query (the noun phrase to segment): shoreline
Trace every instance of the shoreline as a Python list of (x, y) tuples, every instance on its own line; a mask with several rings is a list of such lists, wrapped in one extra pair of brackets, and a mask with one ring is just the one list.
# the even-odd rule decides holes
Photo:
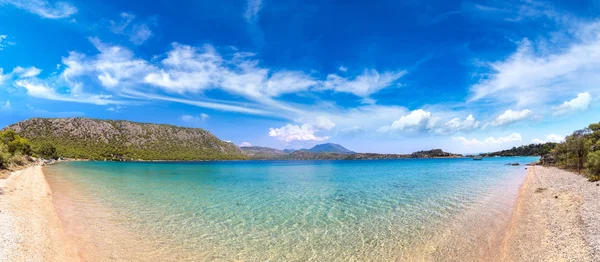
[[(481, 256), (477, 261), (485, 261), (485, 258), (498, 257), (500, 261), (600, 261), (600, 222), (600, 202), (596, 201), (600, 193), (600, 187), (577, 174), (552, 167), (530, 166), (522, 183), (508, 224), (498, 247)], [(9, 179), (0, 179), (0, 261), (82, 261), (86, 257), (69, 236), (57, 212), (50, 186), (46, 180), (41, 166), (37, 165), (11, 173)]]
[(0, 261), (80, 261), (76, 247), (66, 236), (64, 229), (55, 209), (50, 188), (46, 181), (40, 165), (34, 165), (21, 170), (12, 172), (9, 178), (0, 180), (0, 187), (4, 193), (0, 197), (0, 223), (3, 225), (0, 229)]
[(511, 221), (505, 234), (501, 251), (501, 261), (600, 261), (600, 203), (597, 198), (600, 194), (600, 187), (595, 183), (588, 182), (584, 176), (553, 167), (531, 166), (519, 193)]

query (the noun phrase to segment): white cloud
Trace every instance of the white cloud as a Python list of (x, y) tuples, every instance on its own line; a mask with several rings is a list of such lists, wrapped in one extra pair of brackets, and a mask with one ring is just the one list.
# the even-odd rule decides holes
[(471, 131), (478, 128), (480, 126), (480, 122), (476, 120), (472, 114), (469, 114), (463, 121), (459, 118), (454, 118), (447, 122), (440, 128), (439, 128), (435, 131), (438, 133), (447, 133), (466, 132)]
[(251, 143), (247, 142), (243, 142), (238, 145), (240, 147), (251, 147), (252, 145)]
[(440, 117), (434, 116), (429, 112), (420, 109), (412, 111), (409, 115), (401, 116), (399, 120), (394, 121), (390, 126), (380, 128), (379, 132), (380, 131), (417, 131), (430, 130), (434, 128), (441, 119)]
[(583, 90), (599, 90), (599, 86), (594, 83), (600, 82), (600, 23), (593, 23), (589, 24), (578, 24), (568, 31), (568, 40), (564, 40), (559, 44), (552, 43), (552, 39), (548, 40), (540, 40), (535, 43), (526, 39), (521, 40), (517, 51), (504, 60), (498, 61), (486, 64), (492, 71), (471, 88), (472, 93), (469, 101), (475, 101), (483, 99), (490, 99), (506, 103), (516, 102), (517, 106), (521, 107), (535, 104), (544, 105), (553, 102), (563, 94), (570, 92), (583, 92)]
[(11, 113), (13, 110), (12, 105), (11, 107), (10, 101), (7, 100), (0, 108), (0, 113)]
[(117, 106), (112, 106), (107, 108), (106, 110), (109, 111), (117, 113), (121, 112), (121, 109), (125, 108), (123, 106), (115, 105)]
[(318, 131), (313, 124), (304, 124), (300, 126), (288, 124), (280, 128), (270, 128), (269, 132), (269, 136), (274, 137), (278, 139), (286, 142), (297, 141), (323, 141), (329, 139), (329, 136), (319, 137), (314, 134)]
[(315, 85), (318, 83), (313, 78), (301, 72), (292, 71), (275, 72), (268, 80), (266, 84), (267, 86), (265, 92), (270, 96), (276, 97), (282, 94), (288, 93), (292, 93), (306, 90), (310, 87)]
[(132, 42), (137, 45), (141, 45), (143, 43), (153, 35), (153, 34), (148, 25), (146, 24), (138, 24), (134, 26), (133, 25), (132, 31), (133, 29), (132, 33), (129, 38), (131, 42)]
[(68, 3), (58, 1), (52, 4), (45, 0), (0, 0), (0, 4), (3, 3), (11, 4), (16, 7), (38, 15), (44, 18), (55, 19), (70, 17), (78, 11), (76, 7)]
[(532, 140), (532, 143), (534, 143), (538, 144), (550, 142), (559, 143), (564, 141), (565, 139), (565, 137), (559, 135), (553, 134), (551, 134), (547, 136), (546, 135), (546, 139), (539, 139), (537, 138)]
[[(378, 106), (373, 104), (356, 108), (344, 109), (332, 103), (322, 101), (308, 109), (308, 105), (277, 101), (282, 95), (323, 90), (326, 84), (338, 92), (346, 91), (366, 95), (384, 87), (404, 73), (386, 73), (380, 74), (374, 70), (366, 70), (364, 74), (355, 77), (349, 76), (353, 80), (342, 79), (339, 86), (318, 78), (304, 72), (283, 69), (275, 70), (260, 65), (254, 54), (228, 48), (227, 53), (221, 54), (211, 45), (196, 47), (174, 43), (168, 53), (155, 55), (152, 60), (138, 58), (133, 51), (123, 46), (107, 44), (92, 36), (89, 41), (99, 50), (97, 54), (87, 55), (73, 51), (62, 59), (61, 73), (57, 76), (29, 82), (35, 84), (42, 84), (60, 93), (69, 95), (99, 93), (105, 91), (113, 95), (133, 100), (161, 100), (226, 111), (260, 115), (280, 116), (292, 120), (305, 118), (312, 122), (319, 116), (325, 116), (336, 124), (340, 121), (345, 122), (344, 127), (358, 125), (357, 121), (365, 120), (381, 126), (381, 120), (386, 119), (391, 122), (390, 115), (398, 115), (405, 112), (404, 108), (392, 106)], [(207, 91), (217, 88), (230, 96), (224, 100), (211, 98)], [(37, 95), (41, 98), (66, 100), (64, 96), (51, 95)], [(345, 89), (349, 86), (359, 86), (357, 90)], [(338, 111), (341, 115), (334, 115), (332, 111)]]
[(326, 130), (331, 130), (334, 126), (335, 128), (335, 123), (333, 122), (328, 118), (324, 116), (320, 116), (316, 118), (315, 124), (314, 124), (317, 129)]
[(262, 0), (247, 0), (247, 5), (246, 10), (244, 14), (244, 17), (248, 23), (255, 23), (258, 19), (258, 15), (262, 7)]
[(478, 128), (480, 126), (480, 122), (476, 120), (474, 116), (470, 114), (463, 120), (457, 117), (454, 118), (446, 122), (442, 122), (442, 118), (422, 109), (418, 109), (413, 111), (406, 115), (402, 116), (397, 120), (393, 122), (390, 126), (382, 126), (376, 131), (381, 133), (394, 132), (430, 132), (438, 134), (450, 134), (458, 132), (468, 132)]
[(180, 116), (180, 120), (189, 124), (195, 125), (199, 125), (205, 122), (209, 117), (210, 116), (204, 113), (202, 113), (198, 116), (184, 115)]
[(342, 72), (347, 72), (348, 68), (344, 67), (345, 66), (341, 66), (337, 69)]
[(40, 74), (42, 70), (32, 66), (32, 67), (23, 68), (23, 67), (18, 66), (13, 69), (12, 73), (17, 75), (18, 77), (23, 78), (27, 78), (34, 77)]
[(462, 136), (456, 137), (452, 137), (452, 141), (458, 142), (469, 148), (476, 147), (484, 147), (498, 145), (512, 144), (515, 142), (521, 142), (522, 138), (520, 134), (516, 133), (512, 133), (512, 134), (508, 136), (495, 138), (491, 137), (486, 138), (483, 140), (479, 140), (475, 138), (469, 139)]
[(531, 117), (532, 115), (532, 111), (528, 109), (525, 109), (521, 111), (517, 111), (507, 110), (502, 114), (497, 117), (491, 122), (488, 124), (491, 126), (504, 126), (523, 120)]
[[(13, 42), (8, 40), (8, 36), (6, 35), (0, 35), (0, 51), (1, 51), (8, 46), (11, 46), (16, 44)], [(1, 0), (0, 0), (0, 4), (1, 2)]]
[(365, 70), (362, 75), (360, 75), (351, 80), (334, 74), (329, 74), (321, 87), (322, 89), (331, 90), (338, 92), (352, 93), (360, 97), (367, 97), (393, 84), (404, 75), (406, 74), (406, 71), (391, 71), (380, 73), (373, 69)]
[(569, 101), (566, 101), (562, 104), (553, 108), (554, 113), (552, 114), (557, 115), (562, 115), (571, 113), (577, 111), (582, 111), (586, 110), (589, 106), (592, 100), (590, 94), (587, 92), (583, 93), (579, 93), (576, 98), (573, 99)]
[(301, 125), (295, 125), (289, 124), (280, 128), (270, 128), (269, 132), (269, 136), (274, 137), (278, 139), (286, 142), (297, 141), (321, 141), (329, 139), (328, 135), (320, 137), (315, 135), (316, 132), (325, 131), (331, 130), (337, 125), (327, 117), (322, 115), (316, 117), (314, 122), (310, 123), (306, 123)]
[(81, 92), (74, 93), (68, 94), (59, 93), (54, 89), (46, 85), (46, 83), (37, 83), (33, 81), (23, 80), (19, 80), (15, 82), (15, 86), (21, 87), (26, 89), (28, 95), (34, 97), (52, 100), (70, 102), (83, 103), (87, 103), (99, 105), (116, 104), (121, 104), (125, 102), (115, 100), (111, 100), (112, 96), (108, 95), (94, 95)]
[(136, 16), (131, 13), (124, 12), (120, 14), (121, 19), (120, 21), (110, 20), (110, 28), (113, 33), (128, 36), (130, 41), (136, 45), (140, 45), (142, 44), (153, 35), (152, 31), (147, 23), (140, 22), (134, 23)]

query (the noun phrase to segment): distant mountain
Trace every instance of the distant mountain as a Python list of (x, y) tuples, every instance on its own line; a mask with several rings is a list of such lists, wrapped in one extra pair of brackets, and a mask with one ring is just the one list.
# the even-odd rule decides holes
[(139, 123), (127, 121), (90, 119), (86, 118), (33, 118), (8, 126), (3, 130), (14, 130), (17, 134), (30, 140), (35, 148), (45, 144), (53, 145), (56, 149), (57, 155), (61, 157), (105, 160), (210, 160), (243, 159), (247, 158), (237, 146), (222, 140), (205, 130), (197, 128), (189, 128), (160, 124)]
[(348, 154), (352, 154), (356, 153), (338, 144), (331, 143), (327, 143), (325, 144), (320, 144), (315, 146), (308, 150), (306, 151), (313, 153), (331, 153)]
[(248, 147), (240, 147), (240, 148), (244, 154), (252, 158), (253, 159), (274, 159), (281, 158), (287, 154), (286, 152), (276, 149), (266, 147), (254, 146), (250, 146)]
[(289, 154), (294, 152), (298, 150), (296, 149), (284, 149), (283, 152)]

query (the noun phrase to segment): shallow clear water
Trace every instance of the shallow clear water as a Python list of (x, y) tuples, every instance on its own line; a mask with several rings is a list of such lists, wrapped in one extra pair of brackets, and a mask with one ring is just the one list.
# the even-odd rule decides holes
[[(537, 159), (520, 157), (516, 158), (489, 158), (479, 162), (468, 159), (425, 159), (350, 161), (258, 161), (138, 163), (104, 162), (70, 162), (47, 167), (44, 171), (53, 191), (57, 209), (71, 236), (81, 242), (86, 252), (94, 253), (96, 248), (121, 249), (105, 253), (116, 259), (155, 258), (185, 260), (308, 261), (392, 260), (413, 257), (416, 251), (432, 253), (447, 252), (449, 256), (461, 249), (472, 250), (480, 239), (489, 239), (481, 227), (499, 225), (498, 218), (508, 219), (519, 188), (526, 174), (523, 165)], [(521, 166), (508, 166), (517, 161)]]

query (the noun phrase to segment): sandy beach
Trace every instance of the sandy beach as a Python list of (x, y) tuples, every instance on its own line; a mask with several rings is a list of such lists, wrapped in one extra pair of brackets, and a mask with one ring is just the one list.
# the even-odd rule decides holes
[(22, 170), (13, 172), (9, 178), (0, 180), (0, 187), (3, 193), (0, 197), (0, 261), (79, 261), (76, 249), (66, 237), (59, 218), (55, 211), (52, 201), (52, 193), (43, 175), (41, 166), (33, 166)]
[[(527, 177), (520, 190), (516, 204), (499, 251), (493, 250), (502, 254), (483, 254), (479, 261), (485, 261), (491, 257), (500, 257), (502, 261), (600, 261), (600, 203), (597, 199), (600, 195), (600, 186), (589, 182), (582, 176), (555, 168), (535, 166), (529, 168)], [(82, 261), (86, 254), (78, 254), (78, 247), (67, 235), (53, 204), (52, 193), (44, 177), (41, 166), (34, 166), (23, 170), (14, 172), (9, 178), (0, 180), (1, 193), (0, 198), (0, 261)], [(437, 258), (433, 260), (444, 260)]]

